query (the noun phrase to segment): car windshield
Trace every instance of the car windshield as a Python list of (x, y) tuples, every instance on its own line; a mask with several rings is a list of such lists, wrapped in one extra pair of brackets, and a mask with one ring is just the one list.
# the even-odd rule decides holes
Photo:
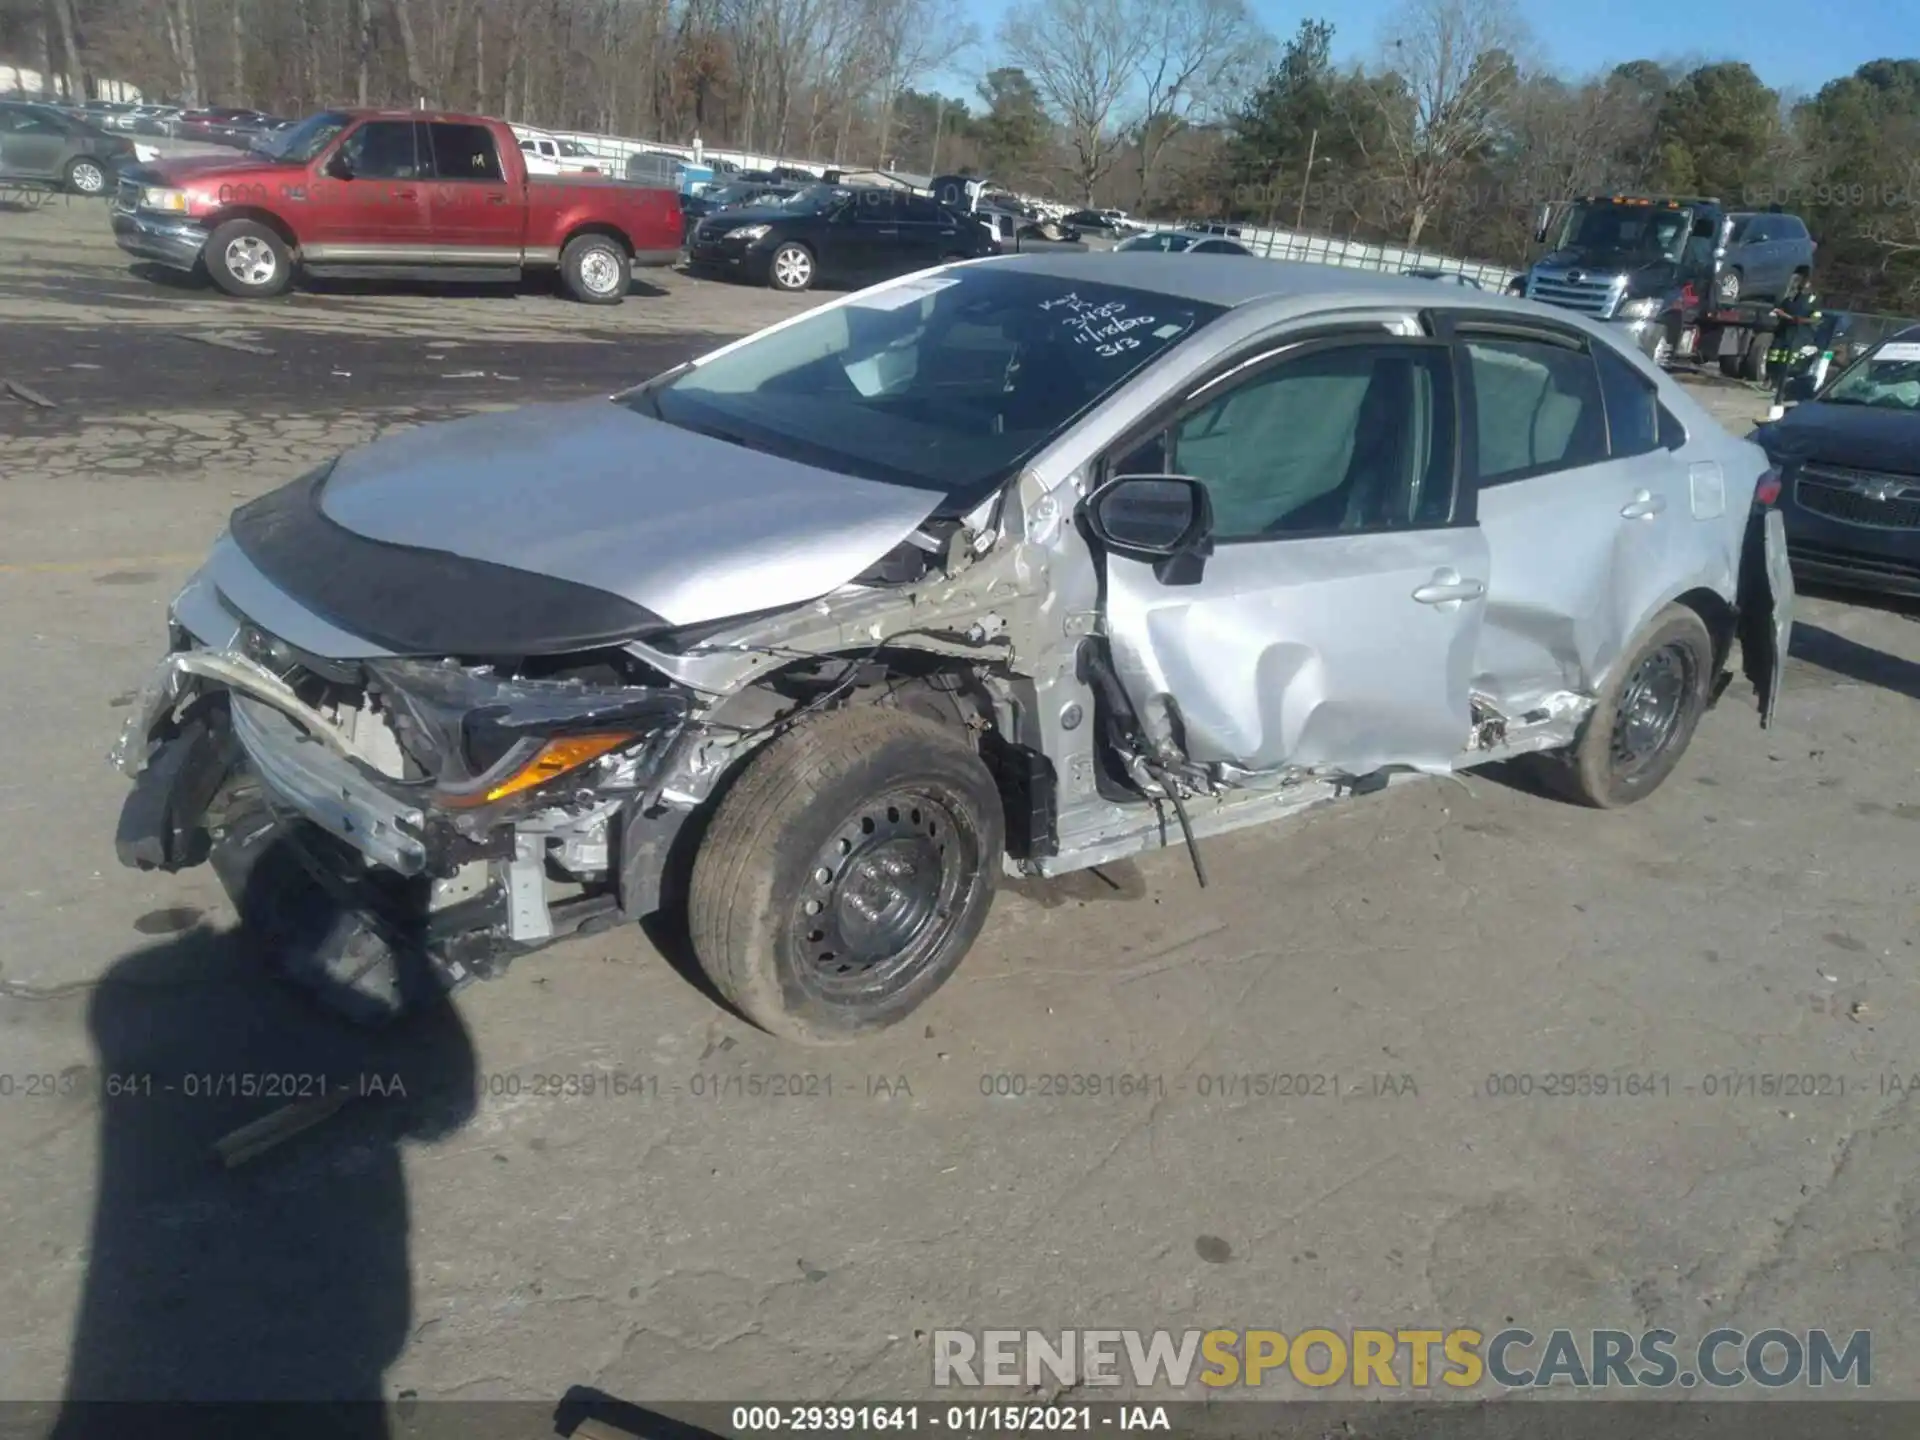
[(1824, 403), (1865, 406), (1920, 412), (1920, 342), (1889, 342), (1848, 368), (1819, 398)]
[(909, 279), (860, 296), (753, 339), (736, 349), (622, 396), (622, 402), (674, 425), (842, 473), (943, 493), (942, 512), (956, 515), (975, 505), (1079, 416), (1150, 362), (1222, 313), (1223, 308), (1130, 288), (989, 267)]
[(786, 208), (801, 214), (815, 215), (822, 214), (837, 207), (852, 195), (852, 191), (844, 187), (821, 184), (804, 187), (783, 203)]
[(285, 130), (275, 132), (254, 142), (255, 149), (276, 159), (300, 164), (314, 159), (347, 124), (350, 116), (335, 112), (322, 112), (309, 117)]
[(1573, 206), (1565, 221), (1557, 248), (1587, 252), (1632, 255), (1679, 260), (1692, 220), (1691, 211), (1658, 209), (1645, 205), (1585, 204)]
[[(740, 204), (763, 194), (763, 187), (749, 183), (735, 183), (718, 186), (708, 191), (706, 197), (717, 208)], [(778, 199), (778, 195), (766, 194), (765, 198), (770, 204)]]

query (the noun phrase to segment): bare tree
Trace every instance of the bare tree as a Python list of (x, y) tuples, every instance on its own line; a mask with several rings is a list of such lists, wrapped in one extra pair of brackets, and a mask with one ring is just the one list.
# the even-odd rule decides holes
[(1122, 156), (1120, 122), (1124, 104), (1152, 39), (1137, 23), (1137, 11), (1127, 0), (1026, 0), (1005, 17), (998, 38), (1009, 62), (1025, 71), (1063, 124), (1070, 153), (1069, 178), (1082, 199), (1091, 204), (1095, 188)]
[[(201, 97), (200, 74), (195, 33), (195, 18), (191, 0), (162, 0), (162, 13), (169, 43), (180, 82), (180, 101), (188, 107), (199, 105)], [(55, 0), (57, 6), (65, 0)]]
[(82, 98), (90, 88), (80, 45), (80, 33), (72, 0), (53, 0), (53, 8), (59, 27), (64, 56), (63, 73), (66, 81), (65, 88), (69, 98)]
[(1192, 120), (1245, 91), (1270, 44), (1242, 0), (1143, 0), (1136, 8), (1136, 22), (1148, 39), (1140, 59), (1141, 109), (1134, 129), (1138, 163), (1138, 205), (1144, 207), (1151, 193), (1153, 174), (1167, 145), (1181, 134)]
[(1422, 230), (1468, 163), (1485, 152), (1499, 133), (1501, 108), (1519, 80), (1516, 61), (1527, 40), (1527, 30), (1510, 0), (1405, 0), (1385, 32), (1387, 60), (1402, 83), (1400, 94), (1381, 87), (1386, 153), (1382, 158), (1400, 194), (1408, 246), (1417, 244)]

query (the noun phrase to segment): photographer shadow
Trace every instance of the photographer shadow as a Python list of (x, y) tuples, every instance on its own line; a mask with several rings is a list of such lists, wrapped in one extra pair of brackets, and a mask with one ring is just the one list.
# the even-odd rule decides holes
[[(477, 1090), (473, 1045), (458, 1015), (444, 999), (382, 1030), (356, 1029), (273, 975), (261, 943), (243, 932), (200, 928), (117, 961), (94, 990), (87, 1013), (100, 1084), (98, 1164), (88, 1265), (55, 1440), (127, 1434), (124, 1401), (140, 1401), (142, 1436), (171, 1432), (155, 1402), (193, 1407), (170, 1412), (181, 1434), (324, 1434), (354, 1440), (386, 1440), (383, 1376), (414, 1328), (409, 1248), (411, 1214), (402, 1160), (407, 1143), (445, 1140), (472, 1118)], [(239, 1163), (223, 1163), (217, 1140), (284, 1107), (346, 1090), (349, 1099), (323, 1121)], [(208, 1407), (301, 1402), (264, 1416)]]

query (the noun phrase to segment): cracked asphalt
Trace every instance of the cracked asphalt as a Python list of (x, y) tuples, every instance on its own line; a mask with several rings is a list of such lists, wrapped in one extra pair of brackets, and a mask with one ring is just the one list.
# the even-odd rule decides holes
[[(503, 405), (608, 392), (803, 303), (665, 272), (616, 311), (570, 306), (542, 290), (339, 289), (253, 306), (130, 272), (93, 204), (0, 215), (0, 374), (54, 404), (0, 392), (0, 655), (8, 745), (0, 807), (0, 1234), (0, 1400), (95, 1394), (553, 1399), (583, 1383), (632, 1400), (904, 1397), (931, 1394), (930, 1332), (951, 1327), (1528, 1327), (1873, 1329), (1876, 1394), (1920, 1398), (1920, 1172), (1912, 1089), (1920, 1080), (1914, 855), (1920, 854), (1920, 611), (1841, 596), (1804, 597), (1779, 726), (1763, 734), (1737, 682), (1661, 793), (1617, 815), (1575, 810), (1483, 776), (1397, 788), (1300, 822), (1208, 841), (1204, 893), (1180, 852), (1003, 895), (972, 957), (914, 1021), (852, 1051), (791, 1050), (725, 1015), (641, 932), (573, 940), (459, 996), (457, 1020), (372, 1036), (344, 1033), (263, 976), (206, 871), (154, 878), (118, 868), (111, 839), (123, 786), (102, 759), (160, 642), (165, 604), (233, 507), (343, 447), (398, 427)], [(241, 1169), (221, 1170), (210, 1145), (321, 1073), (355, 1092), (342, 1112)], [(1490, 1077), (1640, 1075), (1648, 1095), (1489, 1097)], [(1751, 391), (1715, 386), (1708, 399), (1739, 430), (1758, 414)], [(1759, 1076), (1837, 1077), (1842, 1094), (1782, 1095)]]

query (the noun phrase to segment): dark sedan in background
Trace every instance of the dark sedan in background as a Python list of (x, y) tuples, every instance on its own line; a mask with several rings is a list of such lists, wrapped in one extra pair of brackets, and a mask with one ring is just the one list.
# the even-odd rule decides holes
[(805, 291), (819, 280), (862, 285), (954, 260), (978, 258), (997, 253), (997, 245), (985, 226), (945, 208), (930, 198), (898, 190), (819, 184), (777, 205), (749, 205), (707, 216), (693, 228), (686, 247), (690, 270), (728, 274), (786, 291)]
[(109, 193), (120, 169), (132, 166), (137, 161), (135, 143), (125, 136), (112, 134), (53, 106), (30, 102), (0, 101), (0, 176), (61, 186), (73, 193), (92, 197)]
[(769, 205), (783, 202), (797, 194), (802, 187), (797, 184), (753, 181), (736, 181), (714, 186), (700, 194), (682, 196), (681, 204), (687, 239), (691, 239), (692, 231), (700, 220), (711, 214), (751, 204)]
[(1761, 426), (1753, 433), (1780, 471), (1782, 511), (1793, 569), (1804, 580), (1920, 597), (1920, 325), (1890, 337), (1850, 365), (1820, 391), (1790, 408), (1782, 419)]

